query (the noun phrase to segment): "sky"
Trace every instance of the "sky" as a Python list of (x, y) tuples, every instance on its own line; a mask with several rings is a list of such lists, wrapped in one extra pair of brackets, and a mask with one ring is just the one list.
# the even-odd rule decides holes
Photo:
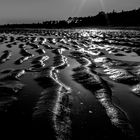
[(68, 17), (83, 16), (93, 16), (97, 14), (100, 11), (110, 12), (114, 10), (117, 11), (126, 10), (130, 10), (138, 8), (140, 8), (140, 0), (0, 0), (0, 24), (15, 23), (24, 23), (39, 22), (47, 20), (54, 20), (67, 19)]

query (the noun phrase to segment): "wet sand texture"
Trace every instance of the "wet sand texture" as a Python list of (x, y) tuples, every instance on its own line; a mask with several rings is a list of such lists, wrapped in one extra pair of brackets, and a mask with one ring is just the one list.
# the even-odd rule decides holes
[[(131, 30), (100, 30), (84, 29), (62, 30), (38, 30), (18, 29), (16, 30), (1, 30), (0, 37), (0, 122), (3, 134), (17, 132), (25, 137), (30, 133), (33, 139), (38, 136), (49, 140), (74, 140), (78, 139), (85, 140), (97, 140), (101, 139), (103, 140), (122, 139), (135, 140), (140, 138), (140, 117), (139, 113), (140, 97), (140, 32)], [(11, 126), (16, 126), (14, 131)]]

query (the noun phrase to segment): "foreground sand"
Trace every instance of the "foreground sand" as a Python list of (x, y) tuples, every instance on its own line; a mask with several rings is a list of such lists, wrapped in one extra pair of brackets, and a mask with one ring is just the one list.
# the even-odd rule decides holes
[(64, 140), (85, 139), (83, 140), (98, 139), (108, 140), (121, 138), (130, 139), (139, 139), (140, 117), (139, 113), (140, 97), (140, 48), (140, 31), (126, 30), (92, 30), (88, 29), (68, 30), (19, 30), (1, 30), (0, 37), (0, 123), (3, 130), (2, 133), (19, 133), (23, 136), (30, 134), (34, 137), (39, 136), (40, 138)]

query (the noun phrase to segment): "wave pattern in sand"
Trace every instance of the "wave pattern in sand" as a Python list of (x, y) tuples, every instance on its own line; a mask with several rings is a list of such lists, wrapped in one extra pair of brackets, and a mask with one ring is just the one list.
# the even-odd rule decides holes
[[(87, 29), (67, 30), (22, 30), (18, 29), (16, 30), (1, 30), (0, 37), (0, 114), (2, 114), (0, 118), (3, 127), (8, 127), (14, 125), (21, 128), (25, 128), (32, 131), (34, 136), (38, 135), (40, 134), (48, 139), (66, 140), (83, 139), (113, 139), (118, 138), (135, 139), (139, 138), (138, 134), (140, 126), (139, 121), (137, 112), (140, 104), (140, 78), (139, 74), (140, 66), (140, 51), (139, 47), (140, 43), (140, 31), (104, 30), (91, 30)], [(133, 117), (130, 106), (136, 107), (134, 110), (137, 117)]]

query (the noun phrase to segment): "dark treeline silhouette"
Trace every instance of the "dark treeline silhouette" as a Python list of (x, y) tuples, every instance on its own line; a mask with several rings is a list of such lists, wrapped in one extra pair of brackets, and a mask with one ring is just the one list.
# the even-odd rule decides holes
[(109, 13), (102, 12), (104, 11), (99, 12), (96, 16), (80, 17), (70, 17), (66, 20), (62, 20), (58, 21), (57, 20), (45, 21), (41, 23), (25, 24), (11, 24), (1, 25), (0, 27), (5, 28), (50, 28), (48, 29), (55, 28), (67, 28), (84, 27), (96, 27), (101, 26), (118, 27), (129, 27), (131, 26), (136, 27), (140, 27), (140, 19), (139, 21), (140, 15), (140, 8), (138, 9), (133, 10), (129, 11), (114, 12), (116, 11), (112, 10), (114, 11)]

